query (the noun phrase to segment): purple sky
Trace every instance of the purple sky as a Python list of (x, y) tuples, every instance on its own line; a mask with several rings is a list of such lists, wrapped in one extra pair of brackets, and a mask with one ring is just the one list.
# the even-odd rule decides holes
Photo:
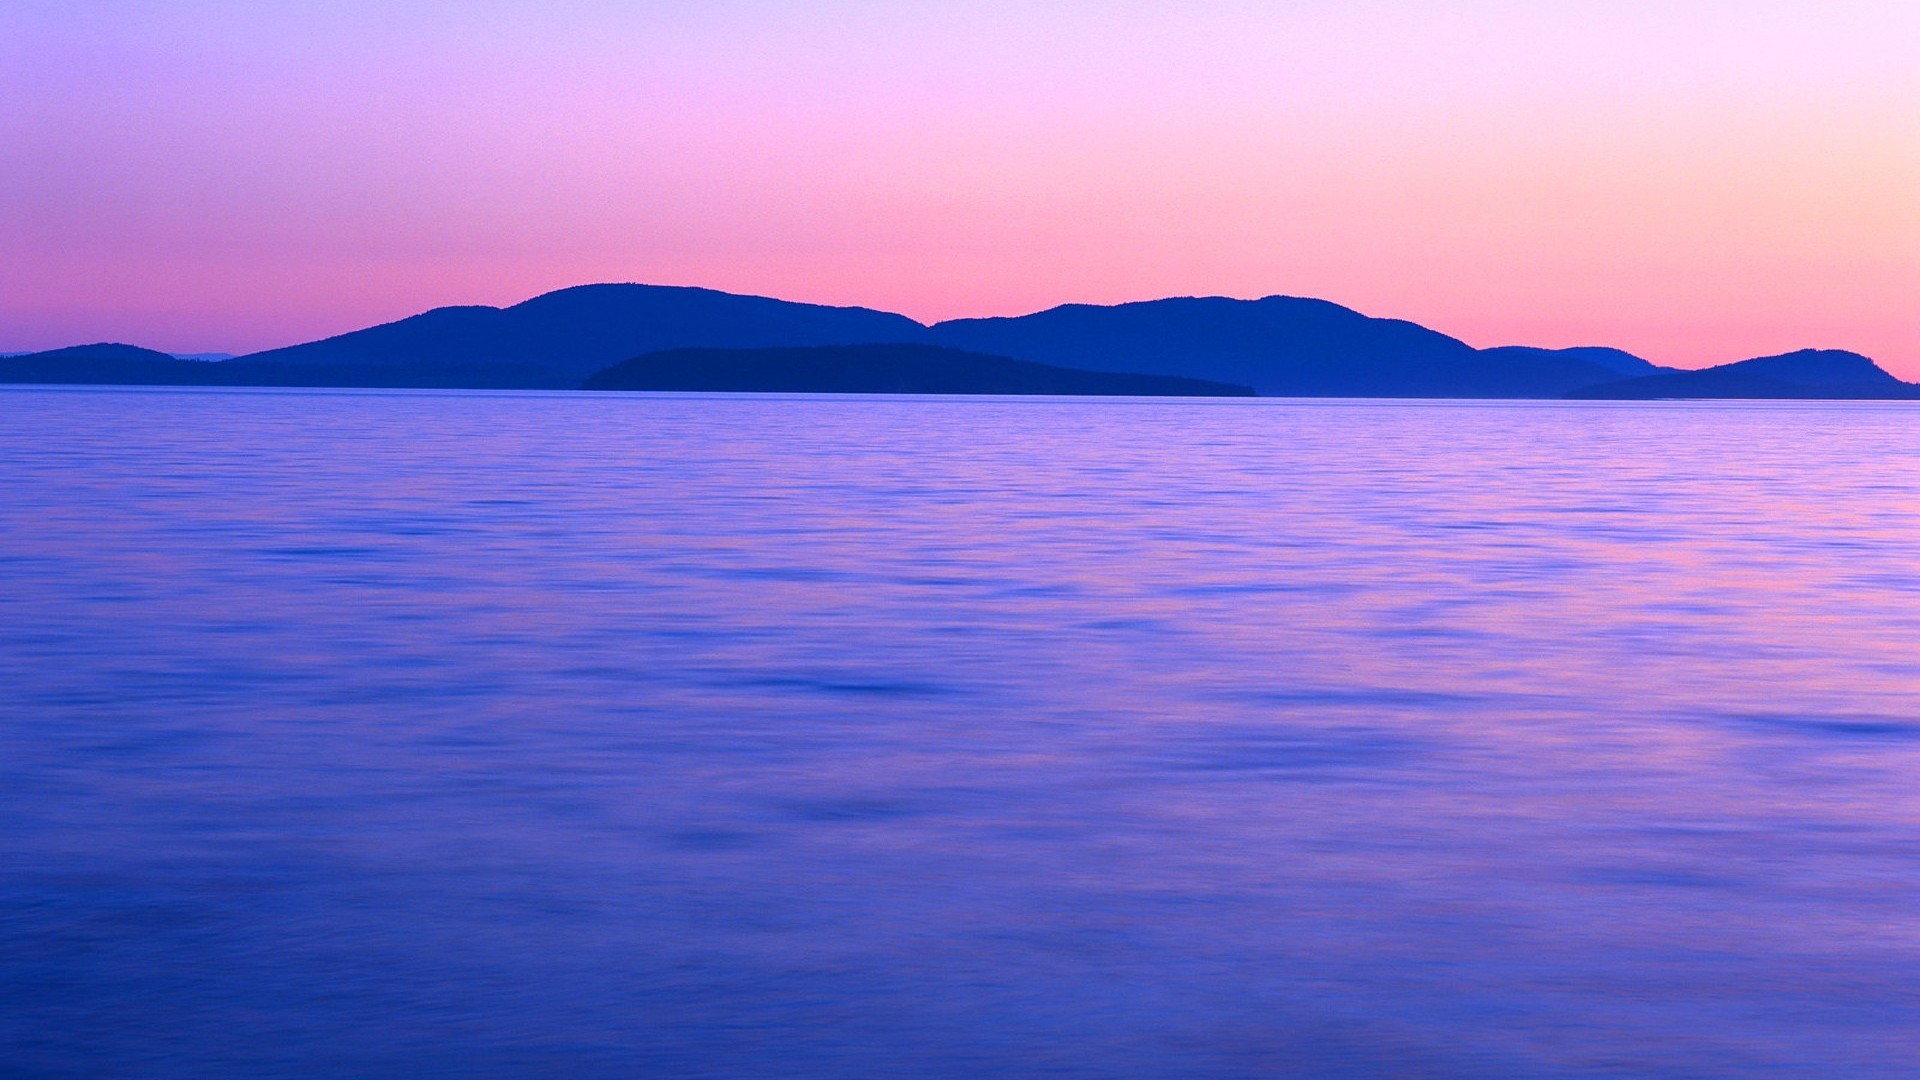
[(1920, 370), (1920, 3), (1756, 0), (1162, 3), (889, 3), (261, 2), (6, 0), (0, 27), (0, 350), (112, 339), (183, 351), (242, 351), (318, 337), (448, 303), (510, 303), (559, 286), (608, 279), (687, 284), (897, 310), (924, 319), (1186, 294), (1322, 296), (1374, 314), (1411, 318), (1478, 344), (1618, 344), (1659, 361), (1696, 366), (1806, 346), (1857, 348), (1911, 379)]

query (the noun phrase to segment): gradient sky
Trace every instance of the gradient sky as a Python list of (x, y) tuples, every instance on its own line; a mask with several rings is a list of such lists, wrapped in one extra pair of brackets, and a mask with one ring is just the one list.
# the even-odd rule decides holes
[(0, 7), (0, 350), (118, 339), (178, 351), (246, 351), (327, 335), (448, 303), (510, 303), (559, 286), (606, 279), (686, 284), (896, 310), (925, 320), (1174, 295), (1309, 295), (1424, 323), (1477, 344), (1618, 344), (1658, 361), (1695, 366), (1807, 346), (1853, 348), (1920, 379), (1920, 12), (1914, 0), (1548, 0), (1173, 2), (663, 2), (7, 0)]

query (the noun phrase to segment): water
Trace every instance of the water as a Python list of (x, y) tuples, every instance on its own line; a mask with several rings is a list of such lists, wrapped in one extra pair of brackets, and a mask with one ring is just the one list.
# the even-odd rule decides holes
[(1900, 404), (1642, 404), (1083, 401), (28, 389), (0, 392), (0, 1050), (8, 1076), (1913, 1076), (1920, 1065), (1920, 409)]

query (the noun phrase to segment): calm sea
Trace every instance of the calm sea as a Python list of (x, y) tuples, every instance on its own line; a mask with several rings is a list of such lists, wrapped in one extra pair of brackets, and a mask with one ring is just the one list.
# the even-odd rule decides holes
[(0, 392), (0, 1063), (7, 1077), (877, 1076), (1911, 1077), (1920, 1073), (1920, 407), (1896, 404), (1623, 404), (811, 398), (408, 392), (17, 389)]

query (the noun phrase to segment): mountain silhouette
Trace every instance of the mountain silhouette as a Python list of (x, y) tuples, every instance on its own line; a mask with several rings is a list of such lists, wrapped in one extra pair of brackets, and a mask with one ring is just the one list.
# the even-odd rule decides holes
[(942, 344), (1066, 366), (1211, 379), (1249, 385), (1263, 396), (1448, 397), (1553, 397), (1580, 386), (1619, 379), (1621, 358), (1638, 360), (1609, 349), (1605, 361), (1570, 350), (1512, 348), (1477, 350), (1462, 341), (1407, 321), (1373, 318), (1325, 300), (1272, 296), (1253, 301), (1218, 297), (1175, 298), (1104, 306), (1074, 304), (1020, 317), (952, 320), (932, 326), (932, 338)]
[[(331, 364), (307, 366), (245, 360), (213, 361), (180, 358), (160, 352), (127, 345), (89, 345), (0, 358), (0, 383), (183, 386), (327, 386), (471, 388), (523, 386), (499, 368)], [(542, 374), (536, 371), (525, 375), (529, 379)]]
[(60, 383), (83, 384), (160, 385), (194, 384), (196, 375), (208, 374), (200, 370), (217, 366), (206, 362), (182, 360), (163, 352), (121, 343), (95, 343), (0, 358), (0, 383)]
[(33, 359), (41, 361), (90, 360), (118, 362), (145, 362), (154, 363), (172, 361), (178, 359), (167, 353), (123, 343), (96, 343), (68, 347), (15, 356), (10, 359)]
[(1479, 350), (1483, 356), (1495, 356), (1517, 358), (1557, 358), (1581, 360), (1613, 373), (1620, 377), (1637, 377), (1678, 370), (1657, 365), (1623, 350), (1607, 347), (1579, 347), (1550, 349), (1522, 346), (1503, 346)]
[(630, 359), (591, 376), (581, 387), (588, 390), (942, 394), (1208, 396), (1253, 396), (1251, 388), (1187, 378), (1078, 370), (921, 344), (867, 344), (759, 349), (684, 349), (659, 352)]
[(101, 344), (0, 359), (0, 382), (564, 389), (629, 358), (679, 349), (760, 349), (879, 344), (921, 344), (1081, 371), (1178, 377), (1248, 387), (1265, 396), (1556, 398), (1583, 397), (1900, 397), (1907, 387), (1857, 354), (1807, 351), (1696, 372), (1662, 368), (1616, 348), (1479, 348), (1409, 321), (1375, 318), (1324, 300), (1277, 296), (1256, 300), (1209, 297), (1168, 298), (1106, 306), (1075, 304), (1017, 317), (957, 319), (926, 326), (900, 315), (858, 307), (834, 307), (676, 286), (600, 284), (561, 289), (508, 307), (450, 307), (320, 340), (221, 361), (184, 360), (128, 345)]
[(1810, 349), (1690, 371), (1675, 371), (1578, 388), (1565, 395), (1572, 398), (1631, 400), (1724, 398), (1763, 399), (1920, 399), (1920, 385), (1904, 383), (1863, 355), (1846, 351)]
[(684, 347), (765, 347), (923, 340), (926, 328), (903, 316), (861, 308), (812, 305), (700, 288), (627, 284), (597, 284), (561, 289), (509, 307), (451, 307), (435, 309), (413, 317), (309, 343), (247, 355), (233, 362), (352, 372), (359, 378), (382, 378), (376, 385), (454, 385), (573, 388), (590, 373), (639, 354)]

